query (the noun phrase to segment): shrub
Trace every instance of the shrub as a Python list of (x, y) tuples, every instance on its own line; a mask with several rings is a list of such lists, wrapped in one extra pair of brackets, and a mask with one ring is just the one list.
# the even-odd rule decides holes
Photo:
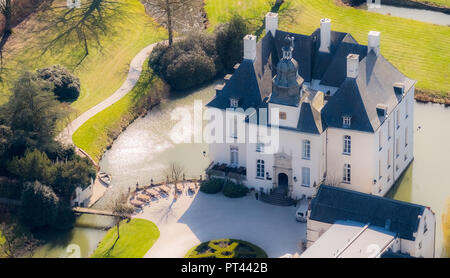
[(65, 68), (59, 65), (54, 65), (47, 68), (39, 69), (37, 72), (39, 77), (53, 84), (53, 91), (60, 101), (72, 101), (76, 100), (79, 96), (80, 92), (80, 82), (79, 78), (72, 74)]
[(40, 182), (36, 181), (35, 182), (26, 184), (21, 198), (22, 204), (20, 210), (20, 216), (23, 223), (31, 229), (44, 227), (53, 224), (56, 219), (58, 212), (58, 198), (49, 186), (42, 185)]
[(225, 196), (231, 198), (237, 198), (245, 196), (249, 191), (247, 187), (241, 184), (239, 184), (229, 181), (227, 181), (223, 187), (223, 189), (222, 191)]
[(223, 186), (224, 181), (220, 179), (214, 178), (210, 178), (209, 180), (205, 181), (202, 182), (200, 186), (200, 190), (205, 193), (210, 194), (215, 194), (221, 191)]
[(173, 46), (168, 46), (164, 44), (158, 44), (153, 50), (149, 60), (149, 66), (167, 82), (172, 87), (176, 90), (185, 90), (201, 84), (212, 79), (223, 69), (221, 60), (216, 50), (215, 43), (215, 38), (213, 35), (197, 33), (199, 34), (193, 34), (177, 42)]
[(215, 31), (216, 37), (216, 49), (219, 56), (222, 62), (224, 68), (228, 70), (232, 70), (235, 64), (241, 62), (243, 57), (243, 37), (249, 33), (249, 29), (246, 22), (242, 17), (238, 15), (234, 15), (231, 20), (227, 23), (218, 26)]

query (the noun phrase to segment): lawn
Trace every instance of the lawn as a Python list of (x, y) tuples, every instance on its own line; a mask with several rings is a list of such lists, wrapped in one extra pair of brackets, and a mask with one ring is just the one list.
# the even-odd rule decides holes
[(268, 257), (265, 251), (259, 247), (245, 241), (234, 239), (221, 239), (217, 240), (214, 240), (202, 243), (192, 248), (185, 256), (185, 258), (266, 258)]
[(166, 94), (168, 89), (164, 82), (152, 72), (148, 65), (148, 58), (144, 63), (142, 74), (134, 88), (120, 100), (91, 118), (78, 129), (74, 134), (72, 138), (74, 143), (88, 153), (94, 160), (98, 161), (107, 147), (112, 143), (113, 139), (119, 135), (123, 128), (126, 128), (130, 122), (142, 113), (146, 111), (147, 106), (145, 105), (148, 101), (150, 96), (153, 100)]
[(142, 258), (153, 245), (159, 237), (160, 233), (157, 227), (154, 223), (147, 220), (134, 218), (128, 224), (126, 220), (122, 221), (119, 228), (120, 236), (116, 243), (117, 235), (117, 231), (116, 227), (111, 228), (107, 233), (91, 256), (93, 258)]
[[(319, 27), (319, 19), (326, 17), (332, 19), (332, 29), (337, 31), (350, 32), (361, 44), (367, 44), (367, 33), (371, 30), (381, 31), (381, 51), (383, 55), (408, 77), (418, 80), (416, 88), (429, 94), (434, 94), (442, 96), (450, 96), (450, 28), (417, 21), (384, 15), (335, 4), (335, 0), (290, 0), (281, 6), (280, 13), (280, 29), (305, 34), (309, 34)], [(206, 11), (212, 25), (222, 22), (228, 18), (230, 13), (239, 9), (239, 13), (245, 17), (253, 17), (253, 15), (263, 15), (271, 9), (267, 0), (256, 0), (249, 4), (243, 1), (231, 0), (206, 0)]]
[[(45, 25), (44, 19), (48, 12), (39, 11), (13, 30), (14, 34), (10, 38), (4, 49), (4, 62), (7, 74), (1, 88), (5, 92), (0, 99), (0, 103), (6, 101), (10, 85), (23, 70), (33, 70), (55, 64), (61, 64), (73, 71), (81, 79), (81, 94), (78, 100), (70, 105), (76, 110), (72, 117), (85, 111), (97, 104), (115, 92), (122, 84), (126, 78), (130, 61), (141, 49), (150, 44), (165, 39), (166, 31), (157, 25), (153, 19), (146, 15), (143, 5), (137, 0), (118, 0), (124, 5), (122, 9), (123, 14), (109, 26), (110, 33), (100, 38), (101, 48), (92, 40), (89, 45), (90, 52), (86, 59), (79, 66), (75, 67), (84, 53), (83, 48), (75, 41), (69, 41), (64, 44), (41, 56), (46, 38), (41, 37), (35, 32)], [(59, 6), (65, 4), (67, 0), (55, 0), (53, 6)]]
[(412, 0), (410, 1), (416, 2), (429, 4), (440, 7), (450, 7), (450, 0)]

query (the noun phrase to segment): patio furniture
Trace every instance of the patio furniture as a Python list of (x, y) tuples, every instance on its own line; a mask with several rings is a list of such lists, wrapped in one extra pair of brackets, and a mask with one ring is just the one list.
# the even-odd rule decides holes
[(176, 187), (177, 192), (181, 192), (179, 193), (183, 192), (183, 186), (181, 184), (177, 184)]
[(155, 189), (146, 189), (143, 193), (148, 196), (155, 198), (158, 198), (159, 194)]
[(159, 185), (159, 191), (164, 193), (168, 195), (170, 194), (170, 189), (169, 187), (165, 185), (161, 185), (160, 187)]
[(130, 201), (130, 204), (135, 207), (139, 208), (143, 208), (141, 207), (145, 204), (144, 203), (138, 200), (134, 199)]
[(137, 195), (136, 198), (137, 200), (147, 203), (151, 201), (150, 197), (144, 194), (141, 193)]

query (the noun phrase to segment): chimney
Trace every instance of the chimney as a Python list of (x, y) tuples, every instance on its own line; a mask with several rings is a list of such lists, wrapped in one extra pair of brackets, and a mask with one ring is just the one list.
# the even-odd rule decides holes
[(357, 78), (359, 73), (359, 55), (355, 54), (349, 54), (347, 57), (347, 78)]
[(257, 37), (253, 35), (246, 35), (244, 38), (244, 59), (254, 60), (256, 57), (256, 45)]
[(323, 52), (328, 53), (330, 52), (331, 29), (331, 20), (327, 18), (324, 18), (320, 20), (320, 45), (319, 52)]
[(378, 57), (379, 54), (380, 52), (380, 32), (374, 31), (370, 31), (368, 34), (368, 54), (372, 49)]
[(272, 32), (271, 33), (274, 38), (277, 28), (278, 30), (278, 14), (276, 13), (268, 12), (265, 17), (265, 27), (266, 33)]

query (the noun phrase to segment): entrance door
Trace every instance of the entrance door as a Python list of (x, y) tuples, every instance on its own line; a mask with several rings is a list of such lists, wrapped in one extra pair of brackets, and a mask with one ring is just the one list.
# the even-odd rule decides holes
[(280, 173), (278, 176), (278, 187), (281, 189), (283, 189), (287, 191), (288, 189), (288, 176), (284, 173)]

